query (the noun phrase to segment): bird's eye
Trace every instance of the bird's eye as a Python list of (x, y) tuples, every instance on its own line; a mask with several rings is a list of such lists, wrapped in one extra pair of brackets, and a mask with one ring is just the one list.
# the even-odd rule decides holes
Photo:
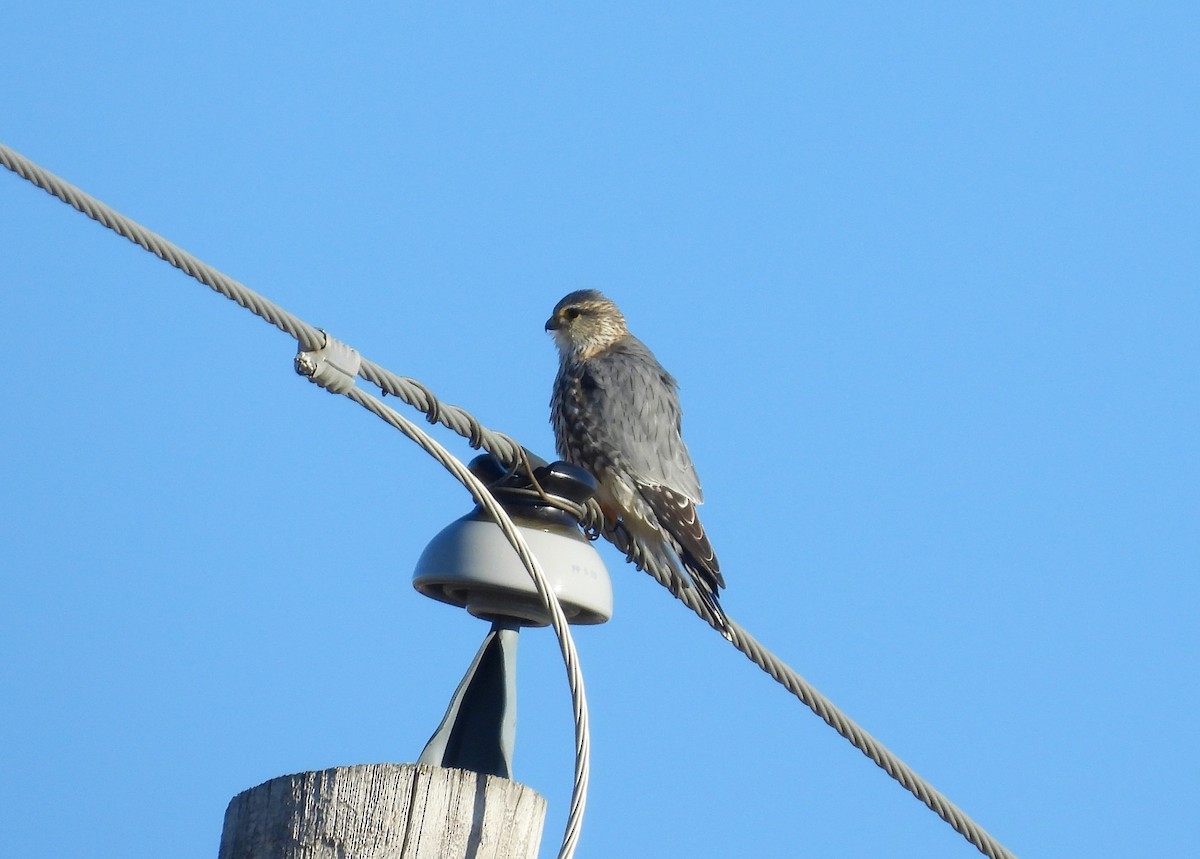
[(580, 316), (582, 311), (576, 307), (568, 307), (564, 312), (564, 314), (568, 320), (575, 320)]

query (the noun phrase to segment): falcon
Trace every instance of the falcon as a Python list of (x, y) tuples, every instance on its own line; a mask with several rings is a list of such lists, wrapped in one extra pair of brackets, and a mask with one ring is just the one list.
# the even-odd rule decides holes
[(681, 411), (676, 382), (644, 344), (629, 332), (624, 316), (614, 303), (597, 290), (578, 290), (561, 298), (544, 328), (553, 334), (560, 360), (551, 400), (551, 420), (560, 457), (589, 471), (598, 483), (597, 500), (611, 523), (618, 521), (649, 553), (679, 574), (681, 566), (724, 634), (729, 635), (727, 620), (718, 603), (718, 589), (725, 586), (719, 564), (696, 510), (704, 496), (681, 431)]

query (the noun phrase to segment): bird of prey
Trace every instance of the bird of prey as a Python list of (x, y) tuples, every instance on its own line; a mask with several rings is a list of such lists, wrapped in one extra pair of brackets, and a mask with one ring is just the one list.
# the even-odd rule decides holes
[(723, 633), (728, 636), (727, 621), (717, 599), (718, 589), (726, 586), (716, 557), (696, 510), (704, 499), (697, 474), (681, 434), (681, 413), (676, 380), (663, 368), (649, 349), (630, 333), (619, 307), (597, 290), (575, 290), (559, 301), (544, 328), (552, 333), (559, 352), (560, 363), (551, 400), (551, 418), (559, 456), (591, 473), (598, 483), (597, 499), (610, 521), (618, 520), (628, 533), (639, 538), (648, 552), (678, 574), (681, 565)]

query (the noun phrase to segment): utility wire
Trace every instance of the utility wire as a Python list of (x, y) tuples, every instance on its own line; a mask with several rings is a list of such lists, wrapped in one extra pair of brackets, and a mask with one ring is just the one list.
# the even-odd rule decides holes
[[(0, 164), (276, 326), (296, 339), (305, 350), (316, 350), (324, 344), (324, 334), (238, 282), (217, 271), (164, 238), (148, 230), (0, 143)], [(731, 643), (970, 842), (990, 859), (1016, 859), (1015, 855), (826, 698), (785, 663), (777, 658), (741, 627), (730, 620)], [(467, 439), (472, 447), (485, 449), (511, 468), (523, 461), (522, 449), (513, 439), (485, 428), (463, 408), (441, 403), (428, 388), (415, 380), (399, 376), (364, 358), (357, 374), (426, 415), (429, 422), (443, 425)], [(620, 526), (609, 526), (594, 500), (587, 503), (584, 525), (603, 532), (639, 569), (644, 569), (716, 630), (721, 629), (690, 586)]]

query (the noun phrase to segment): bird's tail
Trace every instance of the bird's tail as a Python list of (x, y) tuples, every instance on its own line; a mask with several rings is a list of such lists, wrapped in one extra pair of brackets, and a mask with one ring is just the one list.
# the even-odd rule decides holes
[(719, 603), (717, 592), (724, 584), (714, 556), (708, 564), (699, 560), (670, 537), (657, 530), (649, 531), (633, 530), (623, 519), (611, 525), (605, 536), (621, 547), (621, 543), (613, 539), (615, 533), (622, 532), (627, 543), (626, 551), (630, 560), (640, 569), (645, 569), (645, 560), (652, 557), (662, 562), (672, 573), (664, 584), (679, 599), (684, 588), (693, 588), (699, 596), (703, 608), (701, 613), (727, 640), (734, 641), (728, 619)]
[(720, 605), (713, 577), (710, 571), (702, 565), (696, 565), (685, 552), (680, 557), (682, 565), (707, 612), (710, 616), (708, 621), (728, 640), (732, 642), (733, 638), (728, 619)]

